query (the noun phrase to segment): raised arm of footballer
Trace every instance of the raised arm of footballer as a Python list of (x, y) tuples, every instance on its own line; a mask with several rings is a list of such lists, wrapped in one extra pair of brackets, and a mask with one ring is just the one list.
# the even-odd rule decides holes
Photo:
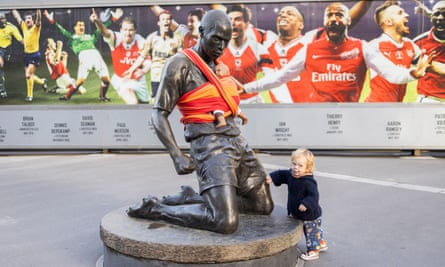
[(351, 24), (350, 24), (349, 28), (353, 28), (359, 21), (367, 12), (371, 6), (373, 2), (373, 0), (364, 0), (360, 1), (356, 1), (358, 2), (353, 6), (350, 9)]
[(431, 11), (423, 2), (418, 0), (414, 0), (414, 3), (415, 1), (417, 5), (414, 9), (415, 13), (417, 14), (421, 14), (427, 16), (427, 17), (431, 17), (432, 13), (432, 9)]

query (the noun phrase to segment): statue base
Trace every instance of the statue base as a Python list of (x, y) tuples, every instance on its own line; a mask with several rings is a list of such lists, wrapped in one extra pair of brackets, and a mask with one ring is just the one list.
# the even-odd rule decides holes
[(256, 215), (241, 215), (239, 227), (235, 233), (226, 235), (213, 232), (178, 226), (163, 222), (132, 218), (127, 215), (124, 208), (113, 211), (103, 217), (100, 226), (100, 233), (104, 246), (103, 267), (115, 267), (128, 266), (137, 267), (194, 266), (205, 267), (209, 266), (236, 267), (243, 266), (268, 267), (273, 266), (294, 267), (297, 263), (299, 255), (296, 246), (302, 236), (302, 223), (287, 216), (287, 211), (281, 207), (276, 207), (270, 216)]

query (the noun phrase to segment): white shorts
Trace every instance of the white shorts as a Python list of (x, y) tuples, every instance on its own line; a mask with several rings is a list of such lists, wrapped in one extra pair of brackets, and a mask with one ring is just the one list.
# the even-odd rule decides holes
[(100, 78), (105, 77), (109, 77), (109, 72), (107, 66), (98, 50), (94, 49), (90, 49), (88, 50), (84, 50), (79, 53), (79, 62), (78, 73), (77, 75), (78, 79), (86, 79), (90, 71), (94, 69), (97, 74)]
[(60, 76), (56, 79), (56, 83), (59, 88), (67, 88), (70, 84), (74, 84), (75, 86), (75, 80), (67, 73), (66, 73), (61, 76)]
[(111, 84), (120, 96), (122, 92), (126, 90), (131, 90), (135, 93), (137, 98), (140, 102), (144, 102), (148, 103), (150, 100), (147, 83), (145, 77), (145, 75), (141, 78), (139, 80), (123, 78), (116, 75), (113, 75), (111, 80)]

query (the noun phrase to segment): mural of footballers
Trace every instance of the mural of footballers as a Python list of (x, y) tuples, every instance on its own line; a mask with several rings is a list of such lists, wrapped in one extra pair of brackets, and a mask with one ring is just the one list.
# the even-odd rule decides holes
[(121, 23), (119, 32), (114, 32), (108, 29), (102, 22), (97, 15), (95, 10), (93, 9), (91, 19), (95, 24), (100, 33), (103, 35), (104, 39), (111, 49), (111, 54), (114, 70), (114, 74), (111, 80), (112, 85), (126, 104), (149, 103), (150, 98), (148, 93), (148, 89), (145, 74), (149, 71), (151, 62), (146, 58), (138, 69), (132, 72), (131, 76), (127, 77), (125, 73), (137, 59), (139, 56), (139, 51), (144, 47), (144, 38), (140, 35), (136, 33), (136, 24), (133, 18), (127, 17), (124, 18)]
[(351, 20), (348, 7), (341, 3), (329, 3), (324, 12), (324, 27), (326, 34), (325, 38), (310, 43), (300, 50), (285, 67), (256, 81), (246, 84), (244, 90), (248, 92), (254, 92), (276, 87), (295, 78), (304, 71), (311, 77), (312, 94), (309, 101), (314, 102), (358, 102), (366, 76), (366, 72), (369, 67), (392, 83), (401, 84), (417, 79), (423, 76), (432, 59), (432, 53), (427, 57), (421, 57), (416, 68), (409, 69), (395, 65), (376, 50), (371, 48), (367, 42), (356, 38), (349, 37), (347, 33)]
[[(124, 72), (125, 76), (135, 71), (148, 70), (145, 76), (149, 95), (148, 104), (156, 93), (163, 67), (167, 59), (181, 50), (196, 45), (201, 16), (208, 10), (219, 9), (231, 15), (234, 36), (221, 59), (231, 70), (232, 75), (244, 84), (260, 79), (283, 68), (290, 63), (298, 51), (306, 53), (308, 47), (330, 38), (324, 23), (324, 7), (336, 1), (301, 1), (293, 3), (276, 3), (268, 2), (256, 3), (208, 4), (159, 5), (128, 6), (120, 8), (95, 7), (99, 21), (113, 34), (122, 30), (116, 22), (122, 18), (124, 10), (133, 20), (138, 34), (145, 37), (144, 47), (139, 51), (139, 57), (132, 66)], [(37, 9), (16, 9), (12, 6), (7, 10), (0, 12), (0, 105), (33, 103), (38, 104), (94, 104), (109, 103), (112, 98), (114, 104), (142, 103), (146, 103), (145, 98), (121, 97), (122, 90), (114, 88), (112, 78), (117, 71), (112, 55), (115, 49), (108, 43), (109, 39), (100, 33), (91, 18), (91, 8), (82, 7), (56, 8), (46, 5), (47, 10), (42, 9), (42, 14), (47, 18), (40, 22)], [(369, 75), (357, 75), (359, 81), (354, 90), (342, 93), (347, 99), (341, 100), (323, 96), (319, 98), (320, 90), (313, 94), (313, 88), (317, 87), (305, 71), (293, 79), (276, 87), (264, 88), (264, 93), (241, 94), (242, 103), (278, 103), (343, 102), (400, 102), (400, 95), (406, 92), (402, 102), (415, 102), (419, 94), (418, 102), (444, 97), (430, 91), (437, 86), (426, 85), (425, 81), (439, 79), (443, 61), (437, 53), (424, 79), (410, 81), (397, 86), (403, 88), (397, 99), (372, 100), (383, 83), (378, 83), (379, 88), (370, 80), (376, 77), (382, 78), (373, 69)], [(433, 16), (433, 6), (439, 9), (441, 1), (393, 1), (375, 0), (371, 1), (347, 1), (343, 4), (349, 7), (349, 22), (347, 26), (347, 33), (363, 41), (365, 47), (380, 35), (388, 36), (380, 26), (374, 22), (374, 12), (367, 12), (387, 3), (398, 3), (406, 18), (397, 22), (410, 30), (403, 33), (405, 39), (424, 41), (424, 45), (417, 44), (420, 49), (437, 50), (430, 41), (431, 47), (425, 46), (429, 39), (425, 37), (429, 29), (434, 30), (433, 38), (440, 38), (441, 16)], [(35, 29), (40, 28), (40, 50), (34, 53), (45, 53), (48, 38), (63, 41), (66, 52), (70, 59), (65, 68), (77, 82), (74, 90), (55, 86), (56, 82), (46, 73), (41, 73), (34, 60), (27, 68), (25, 83), (22, 59), (29, 46), (23, 46), (24, 39), (12, 13), (26, 26), (28, 14), (32, 14), (29, 21)], [(65, 92), (59, 99), (65, 102), (54, 101), (54, 91)], [(43, 75), (49, 87), (47, 91), (39, 89), (46, 83), (35, 74)], [(83, 87), (91, 88), (83, 97), (76, 97)], [(386, 22), (389, 11), (395, 10), (395, 5), (382, 13)], [(418, 50), (414, 48), (413, 61), (419, 56)], [(362, 67), (367, 71), (374, 68), (366, 64)], [(146, 65), (146, 60), (151, 60), (151, 66)], [(412, 16), (416, 12), (425, 16)], [(385, 66), (377, 68), (386, 72)], [(5, 68), (8, 76), (5, 82)], [(89, 75), (92, 71), (98, 75)], [(237, 66), (241, 71), (235, 72)], [(393, 28), (401, 29), (394, 24)]]
[[(109, 102), (112, 100), (106, 96), (110, 83), (110, 77), (107, 65), (95, 45), (100, 35), (99, 31), (96, 31), (92, 34), (85, 34), (85, 22), (81, 20), (77, 20), (73, 28), (74, 29), (74, 33), (67, 30), (61, 25), (54, 20), (54, 13), (50, 13), (45, 9), (44, 14), (45, 16), (51, 24), (55, 24), (64, 37), (67, 39), (74, 54), (78, 56), (79, 62), (76, 84), (76, 88), (73, 92), (69, 91), (64, 96), (60, 97), (60, 100), (70, 100), (72, 95), (85, 81), (92, 70), (94, 70), (101, 80), (99, 97), (99, 101), (104, 102)], [(116, 16), (115, 21), (123, 14), (116, 13)]]

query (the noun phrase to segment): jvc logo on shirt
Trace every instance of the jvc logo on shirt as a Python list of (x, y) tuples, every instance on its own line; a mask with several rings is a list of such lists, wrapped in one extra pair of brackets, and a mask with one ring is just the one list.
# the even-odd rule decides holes
[(138, 59), (134, 56), (132, 56), (132, 52), (131, 51), (127, 51), (125, 57), (123, 57), (120, 61), (121, 64), (125, 64), (130, 65), (134, 64), (134, 62)]

